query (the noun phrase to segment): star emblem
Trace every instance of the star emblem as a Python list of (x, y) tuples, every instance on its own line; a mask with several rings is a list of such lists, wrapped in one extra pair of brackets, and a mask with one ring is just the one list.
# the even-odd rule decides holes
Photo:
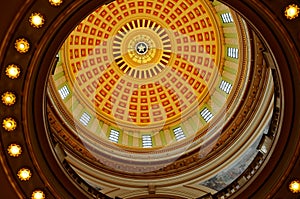
[(142, 55), (146, 54), (148, 50), (148, 46), (147, 45), (145, 42), (139, 42), (138, 44), (137, 42), (135, 49), (138, 54)]
[(145, 44), (141, 43), (142, 44), (139, 44), (137, 48), (139, 49), (137, 50), (141, 53), (144, 53), (146, 48)]

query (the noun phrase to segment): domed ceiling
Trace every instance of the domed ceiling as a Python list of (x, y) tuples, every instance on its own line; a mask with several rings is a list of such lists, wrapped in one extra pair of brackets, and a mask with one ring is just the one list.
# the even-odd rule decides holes
[(299, 53), (300, 48), (299, 31), (299, 3), (278, 0), (271, 4), (260, 1), (232, 1), (188, 0), (127, 1), (77, 0), (27, 0), (2, 2), (0, 9), (3, 15), (0, 19), (2, 26), (0, 50), (1, 92), (0, 169), (2, 198), (81, 198), (149, 199), (160, 198), (195, 198), (199, 199), (226, 198), (299, 198), (300, 107)]
[(76, 28), (67, 41), (65, 48), (66, 65), (70, 66), (68, 73), (72, 84), (82, 93), (92, 105), (91, 110), (97, 112), (102, 119), (112, 123), (116, 123), (119, 128), (135, 129), (145, 131), (170, 125), (179, 120), (184, 120), (185, 115), (192, 110), (196, 110), (209, 91), (209, 86), (213, 85), (217, 75), (221, 56), (220, 39), (222, 38), (217, 30), (217, 24), (205, 4), (193, 2), (188, 3), (182, 2), (177, 3), (169, 1), (156, 2), (150, 1), (141, 2), (137, 1), (118, 1), (98, 9)]
[[(269, 125), (265, 125), (271, 119), (273, 90), (272, 76), (267, 68), (263, 67), (265, 63), (259, 50), (263, 48), (260, 41), (241, 18), (224, 5), (218, 2), (180, 0), (172, 1), (126, 1), (118, 0), (97, 8), (77, 25), (67, 38), (58, 53), (55, 71), (49, 79), (48, 90), (48, 115), (54, 140), (59, 142), (69, 164), (79, 175), (93, 186), (100, 188), (107, 193), (115, 186), (119, 187), (119, 192), (111, 191), (111, 196), (129, 197), (127, 188), (141, 191), (144, 187), (155, 186), (169, 187), (176, 186), (186, 186), (191, 183), (202, 192), (214, 192), (227, 186), (245, 170), (257, 153), (256, 147), (264, 132), (268, 131)], [(211, 186), (215, 176), (234, 167), (238, 167), (243, 168), (222, 186)], [(248, 158), (248, 163), (242, 167), (239, 162)], [(257, 62), (250, 61), (252, 56), (260, 57)], [(253, 121), (254, 117), (260, 118)], [(182, 194), (188, 197), (192, 195)]]
[[(117, 1), (105, 6), (100, 7), (79, 24), (70, 35), (61, 49), (56, 75), (63, 71), (64, 76), (55, 75), (61, 78), (56, 82), (57, 90), (69, 92), (74, 96), (63, 99), (67, 107), (77, 119), (93, 133), (104, 133), (109, 138), (112, 129), (119, 139), (111, 139), (119, 144), (136, 147), (143, 147), (141, 138), (144, 134), (154, 141), (150, 147), (160, 147), (189, 136), (193, 136), (205, 127), (210, 120), (227, 106), (229, 94), (240, 88), (233, 85), (238, 81), (243, 83), (246, 72), (245, 67), (239, 67), (239, 36), (234, 25), (229, 28), (234, 37), (225, 40), (223, 30), (218, 28), (222, 22), (211, 5), (201, 1), (193, 2), (151, 1), (147, 2), (133, 1)], [(179, 130), (179, 138), (173, 135), (174, 128)], [(75, 100), (82, 108), (74, 107)], [(224, 63), (229, 70), (224, 71)], [(226, 49), (225, 45), (234, 46)], [(67, 83), (62, 87), (62, 81)], [(107, 128), (98, 128), (102, 125)], [(226, 51), (230, 57), (226, 56)]]

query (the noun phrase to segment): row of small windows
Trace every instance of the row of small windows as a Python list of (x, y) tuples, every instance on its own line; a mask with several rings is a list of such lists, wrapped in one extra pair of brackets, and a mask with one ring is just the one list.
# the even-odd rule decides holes
[[(176, 140), (179, 141), (185, 138), (187, 138), (186, 137), (181, 127), (176, 127), (178, 128), (173, 129), (173, 132)], [(152, 147), (152, 139), (151, 135), (142, 135), (142, 142), (143, 148), (147, 148)], [(200, 113), (200, 114), (205, 121), (208, 122), (213, 118), (213, 114), (206, 108), (204, 108)], [(120, 132), (116, 130), (112, 129), (111, 129), (109, 137), (109, 140), (113, 142), (118, 143), (120, 134)], [(88, 113), (84, 112), (81, 116), (79, 120), (83, 125), (87, 126), (90, 120), (91, 120), (91, 116)], [(232, 85), (229, 83), (223, 80), (222, 81), (219, 87), (227, 93), (229, 93), (231, 89)]]
[(70, 92), (67, 86), (66, 85), (64, 86), (60, 89), (58, 91), (60, 95), (63, 100), (70, 94)]
[[(152, 139), (151, 135), (142, 135), (142, 144), (143, 148), (151, 148), (152, 146)], [(182, 128), (180, 127), (176, 127), (178, 128), (173, 129), (173, 131), (176, 141), (179, 141), (185, 138), (186, 138)], [(109, 140), (115, 143), (118, 143), (120, 134), (120, 132), (116, 130), (112, 129), (110, 131)], [(213, 114), (206, 108), (204, 108), (200, 113), (200, 114), (206, 122), (208, 122), (213, 118)], [(79, 120), (83, 125), (87, 126), (88, 124), (91, 119), (91, 117), (88, 113), (84, 112), (81, 116)], [(231, 84), (223, 80), (222, 81), (219, 87), (227, 93), (229, 93), (232, 86), (231, 85)]]
[(87, 126), (91, 118), (91, 116), (85, 112), (81, 115), (81, 116), (79, 120), (83, 125)]
[(227, 56), (233, 58), (237, 59), (238, 57), (238, 48), (236, 48), (228, 47), (227, 50)]
[[(142, 135), (142, 144), (143, 148), (151, 148), (152, 146), (152, 139), (151, 135)], [(107, 138), (111, 141), (115, 143), (118, 143), (119, 141), (120, 132), (116, 130), (112, 129), (111, 128), (109, 138)]]
[(200, 114), (205, 121), (208, 122), (213, 118), (213, 114), (206, 108), (204, 108), (200, 113)]
[(231, 85), (230, 83), (223, 80), (222, 80), (219, 87), (221, 90), (228, 94), (230, 93), (232, 87), (232, 83)]
[[(153, 143), (151, 135), (142, 135), (142, 147), (145, 148), (151, 148), (153, 145)], [(120, 134), (119, 131), (112, 129), (111, 128), (110, 134), (108, 139), (113, 142), (116, 143), (118, 143)], [(177, 141), (184, 139), (185, 137), (184, 133), (181, 127), (176, 127), (178, 128), (173, 129), (174, 134)]]
[(115, 143), (118, 143), (120, 134), (120, 132), (116, 130), (112, 129), (111, 129), (109, 137), (109, 140)]
[(173, 129), (173, 134), (174, 132), (175, 138), (178, 142), (179, 141), (185, 138), (185, 135), (181, 127), (176, 127), (178, 128)]
[(223, 13), (222, 15), (221, 13), (222, 22), (225, 23), (233, 23), (234, 22), (232, 17), (231, 13)]
[(151, 135), (142, 135), (142, 144), (143, 148), (151, 148), (152, 146), (152, 139)]

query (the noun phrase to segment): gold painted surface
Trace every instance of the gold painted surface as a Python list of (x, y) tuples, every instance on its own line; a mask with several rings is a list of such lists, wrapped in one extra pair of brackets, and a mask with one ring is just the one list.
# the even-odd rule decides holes
[[(217, 31), (217, 25), (211, 13), (211, 8), (205, 2), (197, 1), (116, 1), (99, 8), (78, 25), (68, 38), (65, 44), (64, 57), (67, 61), (67, 73), (74, 88), (75, 94), (80, 95), (92, 112), (96, 112), (98, 117), (102, 120), (120, 127), (133, 128), (137, 127), (149, 129), (178, 124), (185, 120), (187, 116), (197, 112), (200, 105), (211, 90), (220, 71), (220, 61), (222, 57), (220, 41), (223, 36)], [(146, 44), (147, 52), (139, 54), (136, 47), (141, 43)]]

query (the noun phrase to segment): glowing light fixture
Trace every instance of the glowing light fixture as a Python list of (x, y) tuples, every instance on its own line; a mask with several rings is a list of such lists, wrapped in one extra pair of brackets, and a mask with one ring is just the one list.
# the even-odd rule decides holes
[(26, 181), (30, 179), (32, 175), (31, 171), (29, 169), (23, 168), (19, 170), (17, 176), (18, 174), (19, 179), (22, 181)]
[(9, 78), (14, 79), (18, 78), (20, 74), (20, 69), (17, 65), (13, 64), (9, 65), (6, 69), (6, 74)]
[(43, 26), (45, 21), (44, 16), (42, 14), (38, 13), (32, 13), (29, 19), (29, 21), (31, 25), (32, 26), (36, 28), (39, 28)]
[(29, 43), (26, 39), (22, 38), (20, 38), (16, 40), (15, 45), (16, 50), (20, 53), (24, 53), (28, 52), (29, 48), (30, 48), (30, 44)]
[(299, 180), (295, 180), (291, 182), (290, 181), (289, 188), (292, 193), (300, 193), (300, 181)]
[(292, 4), (288, 6), (287, 6), (285, 10), (285, 14), (286, 18), (291, 20), (296, 18), (297, 17), (298, 17), (300, 10), (300, 9), (296, 4)]
[(63, 2), (63, 0), (49, 0), (49, 3), (54, 6), (60, 6)]
[(22, 151), (21, 146), (16, 144), (11, 144), (10, 146), (9, 144), (7, 151), (8, 149), (8, 154), (13, 157), (19, 157), (17, 156), (21, 155)]
[(2, 125), (3, 123), (3, 128), (8, 131), (12, 131), (16, 129), (17, 125), (16, 121), (12, 118), (6, 118), (4, 119)]
[(13, 105), (16, 101), (16, 96), (11, 92), (6, 92), (2, 94), (2, 100), (3, 104), (8, 105), (6, 106), (10, 106)]
[(39, 190), (35, 190), (32, 194), (31, 199), (45, 199), (45, 193), (43, 191)]

